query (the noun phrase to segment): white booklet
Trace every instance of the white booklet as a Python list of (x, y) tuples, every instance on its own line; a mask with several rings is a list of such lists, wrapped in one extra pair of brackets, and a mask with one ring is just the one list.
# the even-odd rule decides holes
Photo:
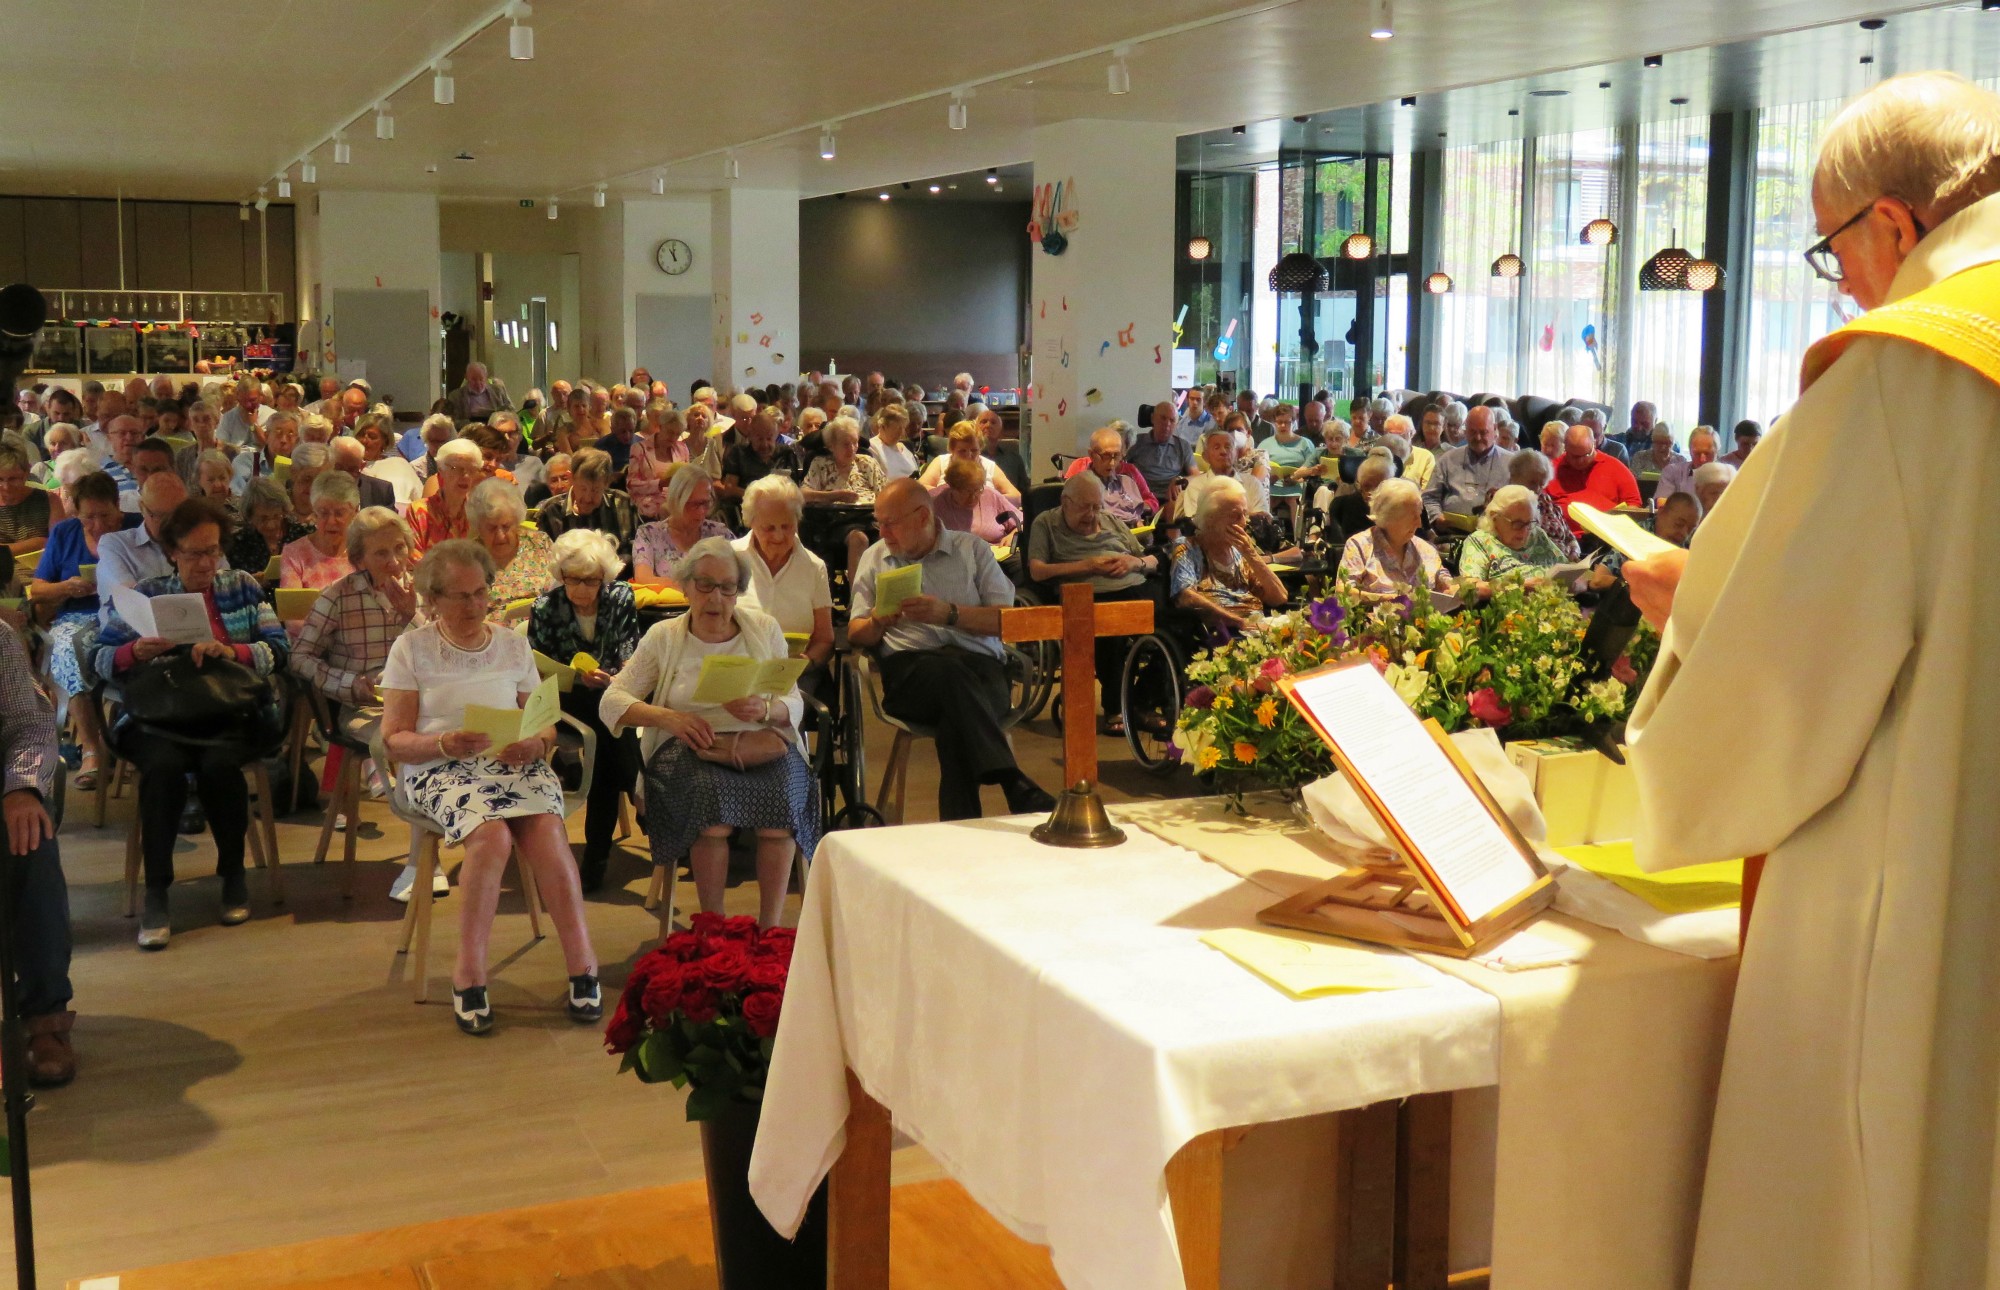
[(1573, 502), (1569, 508), (1569, 514), (1577, 523), (1628, 559), (1644, 559), (1661, 553), (1681, 549), (1666, 540), (1643, 528), (1628, 515), (1607, 513), (1584, 502)]
[(129, 587), (118, 587), (111, 592), (113, 606), (119, 617), (136, 631), (140, 638), (160, 638), (175, 644), (192, 644), (215, 639), (204, 596), (193, 593), (179, 593), (149, 597)]
[(1380, 802), (1385, 826), (1408, 841), (1409, 860), (1430, 870), (1440, 890), (1469, 926), (1514, 899), (1540, 879), (1534, 863), (1476, 793), (1436, 739), (1373, 666), (1365, 664), (1324, 669), (1299, 678), (1289, 691), (1355, 774), (1357, 791)]
[(461, 726), (463, 730), (484, 734), (492, 741), (486, 754), (493, 754), (556, 723), (561, 712), (557, 677), (548, 675), (530, 694), (525, 704), (519, 708), (466, 705)]

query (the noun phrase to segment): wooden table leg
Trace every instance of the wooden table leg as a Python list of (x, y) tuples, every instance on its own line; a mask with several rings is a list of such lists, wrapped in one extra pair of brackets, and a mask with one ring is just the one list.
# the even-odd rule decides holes
[(1337, 1215), (1334, 1290), (1385, 1290), (1392, 1277), (1396, 1206), (1395, 1169), (1397, 1150), (1398, 1106), (1394, 1103), (1381, 1103), (1340, 1113), (1338, 1128), (1336, 1195)]
[(1221, 1248), (1224, 1129), (1203, 1134), (1184, 1145), (1167, 1164), (1165, 1178), (1185, 1282), (1187, 1290), (1219, 1290), (1221, 1279)]
[(843, 1150), (829, 1176), (828, 1216), (829, 1220), (828, 1290), (887, 1290), (889, 1285), (891, 1124), (888, 1110), (868, 1095), (850, 1070), (846, 1076), (850, 1104)]
[(1401, 1102), (1396, 1116), (1396, 1159), (1394, 1279), (1397, 1290), (1445, 1290), (1449, 1277), (1450, 1174), (1452, 1125), (1452, 1096), (1451, 1092), (1415, 1095)]

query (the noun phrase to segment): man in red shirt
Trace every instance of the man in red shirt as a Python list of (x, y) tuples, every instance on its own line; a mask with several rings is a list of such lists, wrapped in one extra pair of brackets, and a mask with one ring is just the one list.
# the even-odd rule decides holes
[(1562, 508), (1573, 533), (1581, 537), (1584, 529), (1568, 514), (1571, 502), (1582, 501), (1607, 512), (1618, 506), (1641, 507), (1643, 503), (1634, 476), (1628, 467), (1609, 456), (1597, 451), (1594, 435), (1589, 425), (1570, 425), (1564, 436), (1564, 455), (1555, 462), (1554, 478), (1546, 489)]

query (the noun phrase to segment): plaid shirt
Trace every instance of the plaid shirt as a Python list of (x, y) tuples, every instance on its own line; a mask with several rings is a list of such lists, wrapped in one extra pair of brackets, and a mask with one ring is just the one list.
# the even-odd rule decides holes
[(58, 756), (55, 720), (49, 699), (34, 683), (34, 673), (17, 632), (0, 630), (0, 754), (5, 766), (4, 792), (31, 789), (46, 799), (52, 797)]
[(421, 605), (408, 620), (397, 615), (366, 571), (358, 570), (326, 586), (310, 610), (290, 658), (292, 671), (336, 702), (353, 706), (374, 702), (376, 682), (395, 640), (412, 625), (422, 625), (427, 618)]

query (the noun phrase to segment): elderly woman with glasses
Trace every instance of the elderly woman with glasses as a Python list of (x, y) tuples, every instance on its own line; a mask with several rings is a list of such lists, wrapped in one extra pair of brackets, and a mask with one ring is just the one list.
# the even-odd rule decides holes
[(1242, 484), (1231, 475), (1208, 475), (1194, 481), (1179, 500), (1192, 521), (1193, 535), (1178, 540), (1171, 549), (1169, 591), (1177, 607), (1197, 613), (1213, 631), (1232, 634), (1244, 630), (1252, 614), (1285, 603), (1287, 593), (1248, 531), (1249, 502)]
[(284, 487), (268, 476), (259, 476), (250, 480), (240, 501), (241, 525), (229, 540), (227, 558), (232, 568), (261, 576), (274, 558), (278, 558), (287, 546), (312, 532), (312, 525), (299, 519), (292, 510), (291, 498)]
[(617, 545), (622, 556), (632, 552), (638, 520), (629, 494), (611, 487), (615, 471), (610, 454), (598, 448), (584, 448), (572, 454), (572, 480), (568, 493), (548, 499), (537, 510), (538, 525), (552, 540), (573, 529), (590, 529), (606, 533)]
[(1459, 573), (1485, 584), (1509, 577), (1526, 578), (1538, 570), (1563, 563), (1563, 553), (1536, 523), (1535, 494), (1525, 486), (1510, 483), (1495, 491), (1481, 515), (1477, 530), (1466, 539), (1459, 553)]
[(554, 544), (548, 536), (527, 522), (527, 510), (515, 486), (495, 477), (478, 484), (467, 497), (466, 509), (471, 537), (485, 549), (496, 565), (489, 615), (497, 624), (518, 620), (529, 611), (521, 602), (534, 600), (554, 584)]
[(495, 748), (489, 735), (465, 729), (467, 706), (518, 708), (541, 681), (526, 637), (493, 625), (486, 616), (495, 566), (484, 547), (470, 540), (448, 540), (430, 549), (417, 569), (416, 583), (433, 621), (405, 632), (391, 649), (382, 676), (384, 748), (400, 766), (401, 784), (410, 803), (434, 822), (450, 845), (464, 845), (457, 959), (452, 973), (455, 1022), (467, 1034), (484, 1035), (495, 1025), (486, 989), (488, 942), (507, 858), (516, 851), (534, 878), (559, 936), (569, 977), (568, 1014), (578, 1024), (594, 1023), (602, 1014), (596, 956), (589, 940), (575, 865), (566, 836), (562, 790), (547, 758), (555, 746), (554, 726), (525, 733), (513, 743)]
[(635, 580), (644, 583), (659, 582), (674, 586), (672, 570), (685, 553), (706, 537), (731, 537), (729, 528), (713, 517), (714, 497), (713, 481), (701, 466), (690, 463), (678, 467), (665, 487), (662, 518), (640, 528), (631, 548)]
[[(804, 506), (801, 491), (790, 479), (775, 475), (754, 482), (745, 492), (743, 507), (748, 534), (733, 544), (748, 556), (752, 576), (742, 592), (741, 606), (762, 612), (777, 620), (797, 654), (802, 652), (811, 664), (799, 684), (804, 691), (816, 691), (834, 647), (832, 596), (825, 562), (797, 541)], [(805, 638), (802, 650), (797, 647), (798, 638)]]
[(554, 544), (553, 562), (561, 583), (539, 597), (528, 623), (528, 639), (535, 650), (560, 664), (570, 665), (579, 653), (588, 655), (598, 666), (579, 672), (571, 689), (562, 695), (562, 709), (596, 731), (597, 753), (585, 814), (585, 845), (578, 867), (584, 892), (594, 892), (602, 888), (617, 821), (619, 799), (635, 787), (639, 763), (638, 741), (631, 734), (613, 735), (598, 716), (602, 694), (639, 644), (640, 627), (631, 586), (617, 579), (623, 563), (609, 536), (593, 530), (571, 530)]
[(339, 470), (326, 470), (313, 481), (310, 493), (314, 531), (287, 544), (281, 551), (280, 587), (320, 589), (354, 572), (348, 556), (347, 534), (359, 507), (358, 487), (352, 477)]
[[(222, 889), (222, 924), (235, 926), (250, 918), (243, 852), (250, 817), (243, 768), (270, 732), (257, 717), (246, 716), (240, 728), (220, 733), (206, 728), (177, 740), (174, 729), (149, 730), (147, 713), (133, 711), (113, 743), (140, 769), (139, 812), (147, 891), (137, 940), (142, 949), (164, 949), (170, 937), (168, 890), (174, 880), (173, 853), (191, 774), (214, 837)], [(186, 647), (196, 667), (235, 665), (266, 677), (285, 668), (289, 640), (253, 574), (227, 567), (224, 556), (231, 521), (227, 514), (203, 499), (180, 502), (161, 527), (159, 539), (175, 571), (139, 581), (132, 590), (145, 597), (184, 594), (200, 595), (206, 606), (213, 636), (185, 647), (158, 637), (143, 637), (114, 610), (99, 636), (95, 662), (98, 675), (129, 680), (135, 669)]]
[(1559, 503), (1546, 490), (1553, 477), (1553, 461), (1536, 449), (1521, 449), (1508, 458), (1509, 483), (1526, 488), (1535, 498), (1537, 527), (1549, 537), (1566, 562), (1580, 558), (1580, 546)]
[(702, 911), (722, 911), (730, 835), (738, 827), (756, 830), (760, 926), (774, 926), (780, 920), (794, 848), (813, 849), (818, 833), (817, 791), (797, 728), (804, 706), (795, 686), (778, 695), (754, 693), (719, 705), (695, 699), (705, 660), (711, 655), (773, 660), (787, 657), (783, 630), (771, 616), (739, 604), (739, 593), (751, 583), (751, 557), (722, 538), (704, 538), (682, 558), (674, 573), (690, 600), (690, 613), (652, 627), (625, 669), (606, 690), (600, 711), (610, 730), (641, 729), (648, 831), (656, 864), (675, 864), (688, 855)]
[(1343, 548), (1338, 571), (1339, 579), (1364, 594), (1386, 598), (1407, 594), (1420, 585), (1435, 593), (1450, 593), (1454, 583), (1435, 547), (1415, 534), (1423, 519), (1421, 490), (1409, 479), (1396, 478), (1384, 480), (1374, 491), (1368, 506), (1370, 527), (1349, 537)]
[(486, 478), (484, 457), (479, 445), (467, 439), (453, 439), (436, 449), (435, 477), (439, 482), (438, 491), (411, 504), (406, 515), (418, 540), (419, 555), (441, 542), (470, 536), (471, 524), (465, 508), (470, 492)]

